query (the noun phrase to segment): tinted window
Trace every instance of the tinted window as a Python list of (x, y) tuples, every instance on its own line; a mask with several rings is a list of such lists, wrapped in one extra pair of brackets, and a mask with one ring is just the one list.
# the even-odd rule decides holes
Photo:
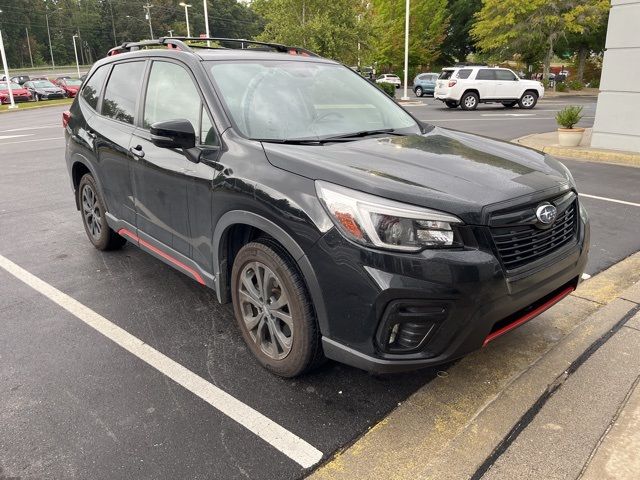
[(109, 69), (109, 66), (102, 66), (95, 71), (84, 87), (81, 94), (82, 98), (94, 109), (97, 109), (98, 101), (104, 81)]
[(454, 71), (452, 70), (443, 70), (439, 78), (442, 79), (450, 79)]
[[(106, 116), (126, 123), (133, 124), (135, 115), (135, 108), (142, 76), (144, 71), (144, 62), (129, 62), (115, 65), (109, 78), (105, 92), (102, 107), (102, 114)], [(173, 94), (173, 92), (167, 92), (168, 96)]]
[(486, 69), (480, 69), (477, 74), (476, 77), (477, 80), (495, 80), (494, 70)]
[(518, 79), (517, 78), (514, 73), (508, 70), (496, 70), (495, 72), (496, 80), (509, 81), (515, 81)]
[(468, 79), (472, 71), (471, 69), (460, 69), (457, 74), (457, 78), (462, 79)]

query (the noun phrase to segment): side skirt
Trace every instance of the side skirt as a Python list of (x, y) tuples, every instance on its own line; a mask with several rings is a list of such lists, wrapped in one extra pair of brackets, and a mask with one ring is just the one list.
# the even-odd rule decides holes
[(150, 236), (146, 234), (127, 222), (118, 219), (108, 213), (106, 215), (108, 225), (119, 234), (131, 242), (160, 260), (189, 276), (202, 285), (215, 289), (215, 279), (212, 274), (202, 269), (197, 263)]

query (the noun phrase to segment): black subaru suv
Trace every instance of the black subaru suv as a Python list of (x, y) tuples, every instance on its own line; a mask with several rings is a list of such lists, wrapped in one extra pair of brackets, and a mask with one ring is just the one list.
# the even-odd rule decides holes
[(96, 63), (63, 121), (66, 132), (66, 158), (75, 196), (89, 240), (100, 250), (120, 248), (128, 241), (215, 291), (220, 302), (233, 302), (236, 321), (248, 346), (264, 368), (289, 378), (304, 372), (326, 357), (370, 371), (391, 372), (443, 363), (473, 351), (549, 308), (577, 287), (586, 263), (589, 245), (589, 223), (568, 169), (548, 155), (507, 143), (421, 123), (378, 88), (344, 66), (296, 47), (219, 39), (162, 38), (155, 41), (124, 44)]

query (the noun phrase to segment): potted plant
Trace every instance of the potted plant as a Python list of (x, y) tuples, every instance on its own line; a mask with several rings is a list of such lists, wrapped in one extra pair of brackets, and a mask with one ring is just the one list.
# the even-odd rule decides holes
[(583, 128), (576, 128), (575, 125), (581, 120), (582, 116), (581, 114), (583, 107), (579, 106), (569, 106), (557, 112), (556, 117), (557, 124), (563, 128), (558, 128), (559, 145), (564, 146), (575, 147), (581, 143), (585, 129)]

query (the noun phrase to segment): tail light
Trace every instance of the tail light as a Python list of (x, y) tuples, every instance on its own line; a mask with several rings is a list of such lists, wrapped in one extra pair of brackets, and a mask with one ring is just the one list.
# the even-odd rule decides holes
[(62, 122), (63, 128), (66, 128), (71, 118), (71, 113), (69, 110), (62, 112)]
[(457, 81), (456, 80), (452, 80), (448, 82), (448, 87), (454, 87), (456, 85)]

